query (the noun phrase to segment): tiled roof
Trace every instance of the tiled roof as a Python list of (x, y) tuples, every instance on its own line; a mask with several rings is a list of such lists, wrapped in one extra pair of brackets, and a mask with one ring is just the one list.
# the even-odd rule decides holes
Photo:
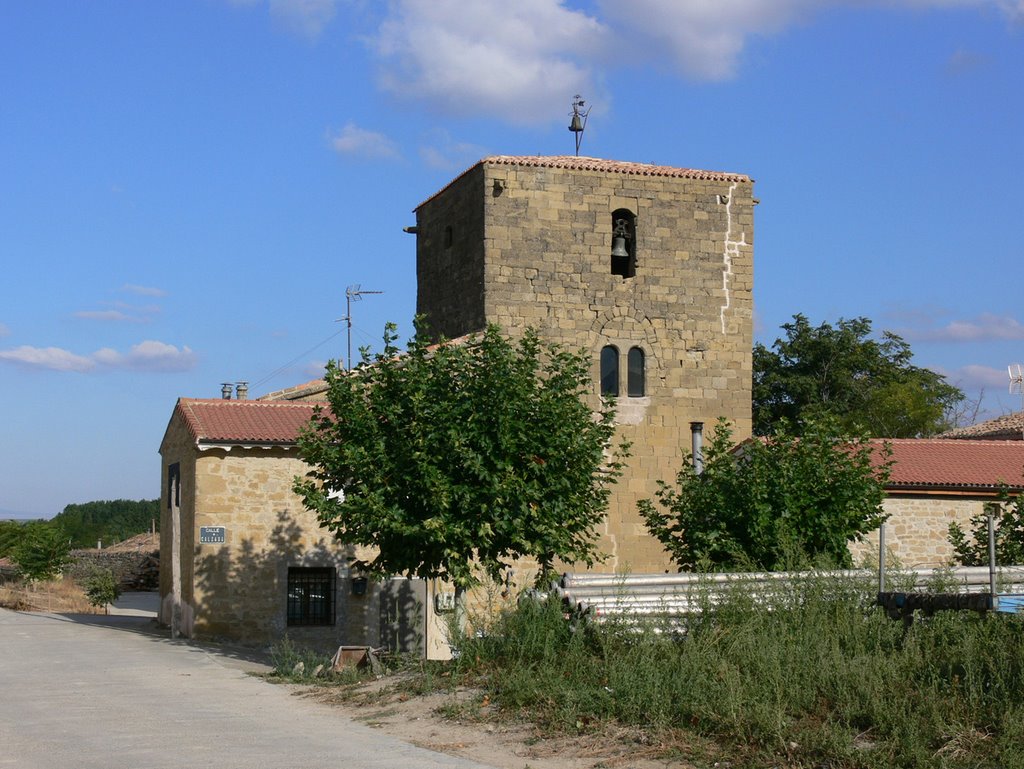
[(287, 445), (294, 444), (302, 427), (306, 425), (312, 417), (317, 404), (308, 402), (272, 401), (246, 401), (215, 399), (196, 399), (180, 398), (176, 408), (197, 445), (210, 444), (228, 444)]
[(447, 185), (418, 206), (414, 210), (418, 209), (453, 185), (479, 165), (499, 165), (563, 169), (568, 170), (597, 171), (639, 176), (687, 178), (698, 180), (729, 182), (751, 182), (750, 177), (744, 174), (712, 171), (586, 157), (568, 156), (511, 156), (500, 155), (485, 157), (451, 181)]
[(917, 439), (875, 439), (874, 443), (879, 446), (886, 442), (892, 447), (894, 463), (887, 488), (893, 491), (905, 490), (994, 491), (1003, 483), (1014, 489), (1024, 489), (1024, 441)]
[(972, 439), (1000, 439), (1020, 441), (1024, 440), (1024, 411), (1004, 415), (978, 424), (977, 424), (948, 431), (937, 437), (959, 439), (965, 438)]
[(259, 401), (286, 401), (304, 399), (308, 399), (314, 395), (326, 392), (327, 388), (327, 383), (322, 377), (311, 381), (265, 394), (256, 399)]

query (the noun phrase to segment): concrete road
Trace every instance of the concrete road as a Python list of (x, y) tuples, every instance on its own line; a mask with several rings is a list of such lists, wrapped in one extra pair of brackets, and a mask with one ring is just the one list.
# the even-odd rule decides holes
[(414, 747), (383, 735), (324, 706), (293, 695), (289, 687), (269, 684), (246, 673), (249, 663), (238, 655), (171, 640), (156, 632), (150, 616), (74, 616), (21, 613), (0, 609), (0, 767), (31, 769), (157, 769), (209, 767), (219, 769), (487, 769), (483, 765)]

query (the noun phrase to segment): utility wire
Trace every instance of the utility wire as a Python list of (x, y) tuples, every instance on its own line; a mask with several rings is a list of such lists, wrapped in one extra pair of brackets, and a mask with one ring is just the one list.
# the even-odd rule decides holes
[(283, 372), (308, 355), (323, 346), (343, 333), (344, 329), (340, 329), (323, 340), (314, 346), (303, 352), (291, 360), (260, 379), (252, 383), (251, 387), (256, 388), (272, 379), (279, 374)]

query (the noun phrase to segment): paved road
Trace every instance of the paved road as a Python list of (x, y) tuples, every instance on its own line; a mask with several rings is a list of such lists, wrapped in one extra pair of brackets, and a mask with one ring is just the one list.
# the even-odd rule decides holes
[(99, 617), (20, 613), (0, 609), (0, 767), (24, 769), (172, 769), (207, 767), (227, 769), (485, 769), (483, 765), (417, 748), (383, 735), (324, 706), (293, 696), (288, 688), (267, 683), (244, 672), (247, 664), (237, 656), (169, 639), (155, 632), (149, 616), (122, 615)]

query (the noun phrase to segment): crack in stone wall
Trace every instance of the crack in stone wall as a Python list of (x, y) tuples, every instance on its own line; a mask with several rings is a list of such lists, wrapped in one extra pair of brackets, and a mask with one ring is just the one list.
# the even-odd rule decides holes
[(740, 253), (740, 248), (747, 245), (745, 239), (745, 232), (741, 232), (737, 241), (733, 239), (732, 205), (734, 193), (738, 183), (730, 184), (726, 205), (727, 222), (723, 258), (723, 288), (725, 300), (720, 310), (721, 332), (727, 334), (726, 314), (731, 305), (731, 298), (729, 285), (732, 272), (733, 257), (738, 257)]

